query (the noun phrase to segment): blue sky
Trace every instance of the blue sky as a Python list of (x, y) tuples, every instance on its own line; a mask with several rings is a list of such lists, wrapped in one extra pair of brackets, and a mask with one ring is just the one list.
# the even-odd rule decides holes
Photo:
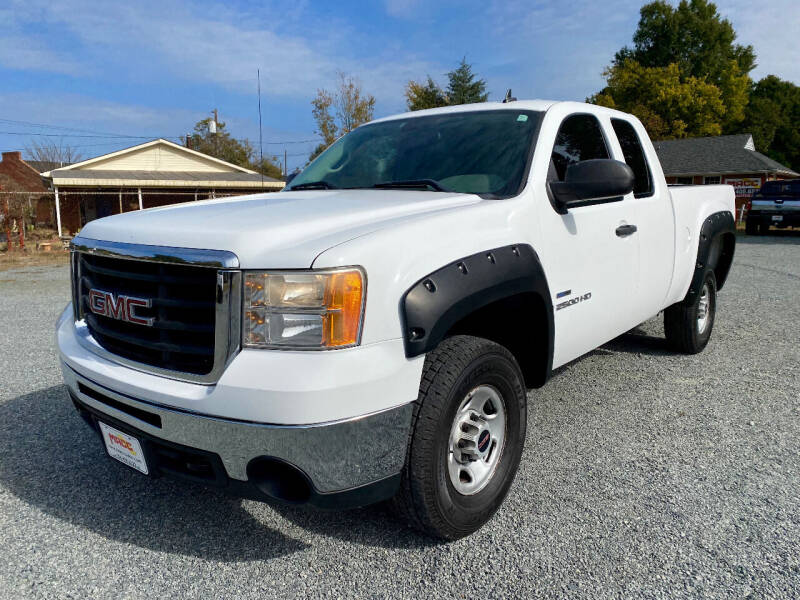
[[(261, 68), (265, 154), (288, 149), (290, 168), (303, 163), (314, 142), (280, 144), (314, 138), (310, 101), (317, 89), (332, 85), (338, 69), (358, 77), (377, 100), (376, 117), (404, 111), (404, 82), (430, 75), (441, 82), (463, 55), (487, 81), (491, 99), (499, 100), (509, 86), (517, 97), (582, 100), (602, 86), (602, 71), (618, 48), (631, 41), (642, 0), (574, 0), (570, 2), (470, 0), (409, 0), (314, 2), (303, 0), (228, 1), (136, 0), (132, 2), (93, 2), (86, 0), (5, 0), (0, 9), (0, 129), (0, 140), (2, 150), (24, 149), (32, 132), (58, 134), (87, 158), (136, 143), (136, 139), (77, 137), (102, 132), (149, 137), (175, 137), (188, 131), (215, 106), (235, 137), (258, 139), (256, 70)], [(753, 74), (757, 78), (770, 73), (800, 84), (800, 7), (795, 0), (726, 0), (718, 2), (720, 12), (733, 22), (741, 42), (755, 45), (759, 65)], [(88, 131), (82, 133), (10, 122), (21, 121)]]

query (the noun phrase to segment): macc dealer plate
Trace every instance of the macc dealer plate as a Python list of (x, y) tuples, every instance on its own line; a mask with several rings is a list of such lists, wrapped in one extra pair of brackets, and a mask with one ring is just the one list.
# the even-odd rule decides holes
[(139, 442), (136, 438), (109, 426), (101, 422), (98, 422), (100, 427), (105, 445), (108, 452), (111, 457), (145, 474), (148, 474), (147, 464)]
[(781, 221), (783, 220), (783, 216), (781, 215), (773, 215), (772, 217), (772, 221)]

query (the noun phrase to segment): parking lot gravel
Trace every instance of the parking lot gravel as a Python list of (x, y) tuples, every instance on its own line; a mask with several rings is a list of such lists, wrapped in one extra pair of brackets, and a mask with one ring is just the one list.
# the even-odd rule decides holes
[(732, 273), (720, 297), (714, 333), (707, 349), (697, 356), (674, 355), (665, 348), (660, 316), (559, 370), (544, 389), (531, 391), (527, 442), (517, 479), (504, 505), (488, 525), (469, 538), (445, 545), (422, 537), (393, 518), (383, 506), (344, 512), (317, 512), (240, 500), (203, 488), (182, 486), (168, 479), (150, 480), (105, 457), (100, 441), (76, 414), (61, 384), (53, 338), (53, 323), (69, 297), (66, 267), (40, 267), (0, 272), (0, 598), (220, 598), (224, 597), (505, 598), (550, 597), (595, 598), (800, 598), (800, 236), (790, 235), (740, 239)]

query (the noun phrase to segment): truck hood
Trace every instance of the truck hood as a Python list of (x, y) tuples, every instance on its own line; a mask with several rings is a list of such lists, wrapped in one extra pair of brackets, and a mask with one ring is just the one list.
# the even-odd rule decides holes
[(242, 268), (308, 268), (320, 253), (331, 247), (390, 225), (398, 220), (404, 220), (426, 213), (451, 209), (481, 202), (477, 195), (401, 190), (327, 190), (321, 191), (271, 193), (180, 204), (111, 216), (88, 223), (80, 233), (80, 237), (108, 241), (186, 248), (226, 250), (237, 254)]

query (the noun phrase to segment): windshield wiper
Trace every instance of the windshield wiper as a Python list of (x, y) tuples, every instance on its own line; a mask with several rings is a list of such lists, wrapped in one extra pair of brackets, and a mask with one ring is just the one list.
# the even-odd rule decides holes
[(323, 180), (317, 181), (297, 184), (290, 187), (289, 191), (299, 190), (324, 189), (337, 189), (337, 186)]
[(389, 189), (415, 189), (427, 187), (439, 192), (452, 192), (452, 190), (447, 189), (434, 179), (419, 179), (415, 180), (400, 180), (374, 184), (372, 188)]

